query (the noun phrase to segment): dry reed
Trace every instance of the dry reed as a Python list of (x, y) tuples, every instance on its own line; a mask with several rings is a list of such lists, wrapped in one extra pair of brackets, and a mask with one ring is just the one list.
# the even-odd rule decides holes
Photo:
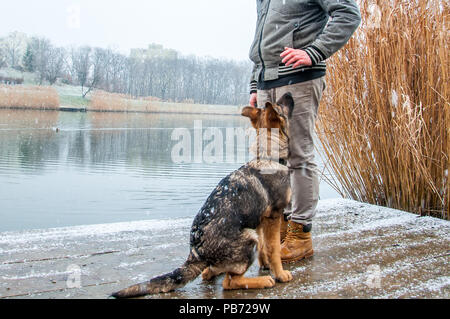
[(404, 210), (423, 215), (429, 215), (449, 219), (449, 184), (448, 173), (450, 144), (448, 139), (450, 118), (449, 91), (448, 87), (449, 71), (448, 30), (449, 3), (436, 0), (377, 0), (361, 2), (362, 25), (350, 42), (330, 60), (327, 81), (329, 87), (323, 100), (321, 112), (317, 126), (318, 135), (323, 147), (324, 159), (331, 174), (326, 174), (328, 182), (345, 197), (365, 202)]
[(194, 113), (199, 114), (235, 115), (240, 114), (240, 107), (234, 106), (208, 105), (189, 103), (189, 101), (185, 101), (181, 103), (161, 102), (160, 98), (150, 97), (142, 97), (135, 99), (129, 95), (112, 93), (97, 90), (93, 94), (88, 109), (89, 111), (108, 112), (132, 112), (155, 113), (163, 113), (190, 114)]
[(153, 101), (158, 101), (158, 99), (151, 97), (147, 97), (139, 99), (134, 99), (129, 95), (114, 93), (110, 93), (103, 91), (98, 90), (93, 93), (89, 107), (89, 110), (97, 111), (112, 112), (147, 112)]
[(53, 110), (58, 109), (60, 105), (59, 96), (56, 90), (50, 87), (30, 86), (24, 86), (18, 85), (16, 86), (0, 85), (0, 108), (20, 108), (43, 109)]

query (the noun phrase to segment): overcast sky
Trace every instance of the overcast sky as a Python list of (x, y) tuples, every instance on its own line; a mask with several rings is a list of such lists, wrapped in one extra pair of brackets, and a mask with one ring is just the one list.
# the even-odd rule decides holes
[(104, 47), (112, 46), (126, 54), (130, 48), (145, 47), (151, 43), (158, 43), (186, 54), (227, 58), (241, 60), (248, 59), (248, 53), (255, 30), (256, 18), (256, 0), (250, 0), (146, 0), (44, 0), (16, 0), (12, 1), (2, 1), (0, 13), (0, 38), (13, 31), (20, 31), (30, 35), (46, 36), (56, 45), (86, 45)]

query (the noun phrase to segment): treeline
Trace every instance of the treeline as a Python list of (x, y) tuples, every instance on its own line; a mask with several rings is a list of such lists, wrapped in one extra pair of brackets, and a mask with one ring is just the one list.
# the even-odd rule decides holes
[(115, 50), (88, 46), (63, 48), (54, 46), (48, 39), (39, 37), (29, 37), (15, 31), (4, 38), (0, 38), (0, 67), (10, 67), (17, 70), (35, 73), (39, 84), (48, 84), (52, 85), (59, 82), (72, 85), (81, 86), (81, 93), (83, 97), (95, 89), (99, 89), (109, 92), (125, 94), (135, 97), (155, 97), (164, 101), (183, 102), (188, 101), (193, 103), (208, 104), (225, 104), (236, 105), (245, 104), (248, 100), (248, 84), (251, 68), (250, 62), (226, 60), (192, 56), (185, 56), (174, 50), (164, 48), (160, 45), (153, 44), (145, 49), (135, 49), (127, 56)]

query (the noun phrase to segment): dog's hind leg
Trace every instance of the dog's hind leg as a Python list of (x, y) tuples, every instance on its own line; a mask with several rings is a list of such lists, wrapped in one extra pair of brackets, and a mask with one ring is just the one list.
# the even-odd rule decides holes
[(270, 288), (275, 285), (275, 280), (270, 276), (264, 276), (251, 278), (247, 278), (242, 275), (239, 275), (228, 273), (225, 276), (223, 283), (223, 287), (225, 290), (244, 289), (259, 289)]
[(270, 276), (264, 276), (249, 278), (244, 277), (244, 275), (252, 264), (254, 260), (255, 248), (259, 243), (259, 239), (256, 230), (245, 229), (240, 240), (236, 242), (240, 245), (234, 250), (233, 259), (223, 269), (226, 273), (223, 283), (223, 287), (225, 290), (244, 289), (257, 289), (270, 288), (275, 285), (275, 280)]
[(224, 271), (218, 268), (211, 266), (209, 267), (207, 267), (202, 273), (202, 277), (204, 281), (210, 281), (214, 279), (216, 277), (224, 273)]
[(274, 274), (276, 278), (279, 282), (287, 282), (292, 280), (293, 278), (290, 272), (283, 270), (280, 253), (281, 248), (280, 241), (280, 233), (281, 217), (272, 218), (270, 217), (263, 217), (261, 225), (264, 235), (265, 250), (269, 260), (271, 270)]

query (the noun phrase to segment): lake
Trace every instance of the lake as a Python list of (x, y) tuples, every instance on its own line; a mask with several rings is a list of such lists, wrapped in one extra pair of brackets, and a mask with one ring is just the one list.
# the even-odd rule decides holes
[[(52, 111), (14, 110), (0, 110), (0, 232), (132, 221), (155, 219), (166, 219), (195, 216), (213, 189), (222, 178), (249, 160), (248, 145), (234, 144), (235, 159), (215, 163), (210, 160), (197, 160), (195, 144), (199, 123), (202, 128), (199, 132), (206, 132), (210, 128), (217, 128), (223, 134), (223, 152), (228, 155), (226, 141), (227, 130), (245, 131), (250, 125), (248, 119), (235, 116), (112, 113), (72, 113)], [(182, 139), (174, 139), (179, 131), (191, 134), (192, 140), (188, 144), (192, 149), (183, 152), (184, 158), (191, 156), (193, 160), (181, 162), (174, 158), (173, 151)], [(335, 198), (340, 196), (330, 187), (322, 181), (321, 186), (321, 199)], [(209, 141), (203, 141), (202, 148), (207, 149)], [(245, 158), (237, 156), (245, 152)]]

